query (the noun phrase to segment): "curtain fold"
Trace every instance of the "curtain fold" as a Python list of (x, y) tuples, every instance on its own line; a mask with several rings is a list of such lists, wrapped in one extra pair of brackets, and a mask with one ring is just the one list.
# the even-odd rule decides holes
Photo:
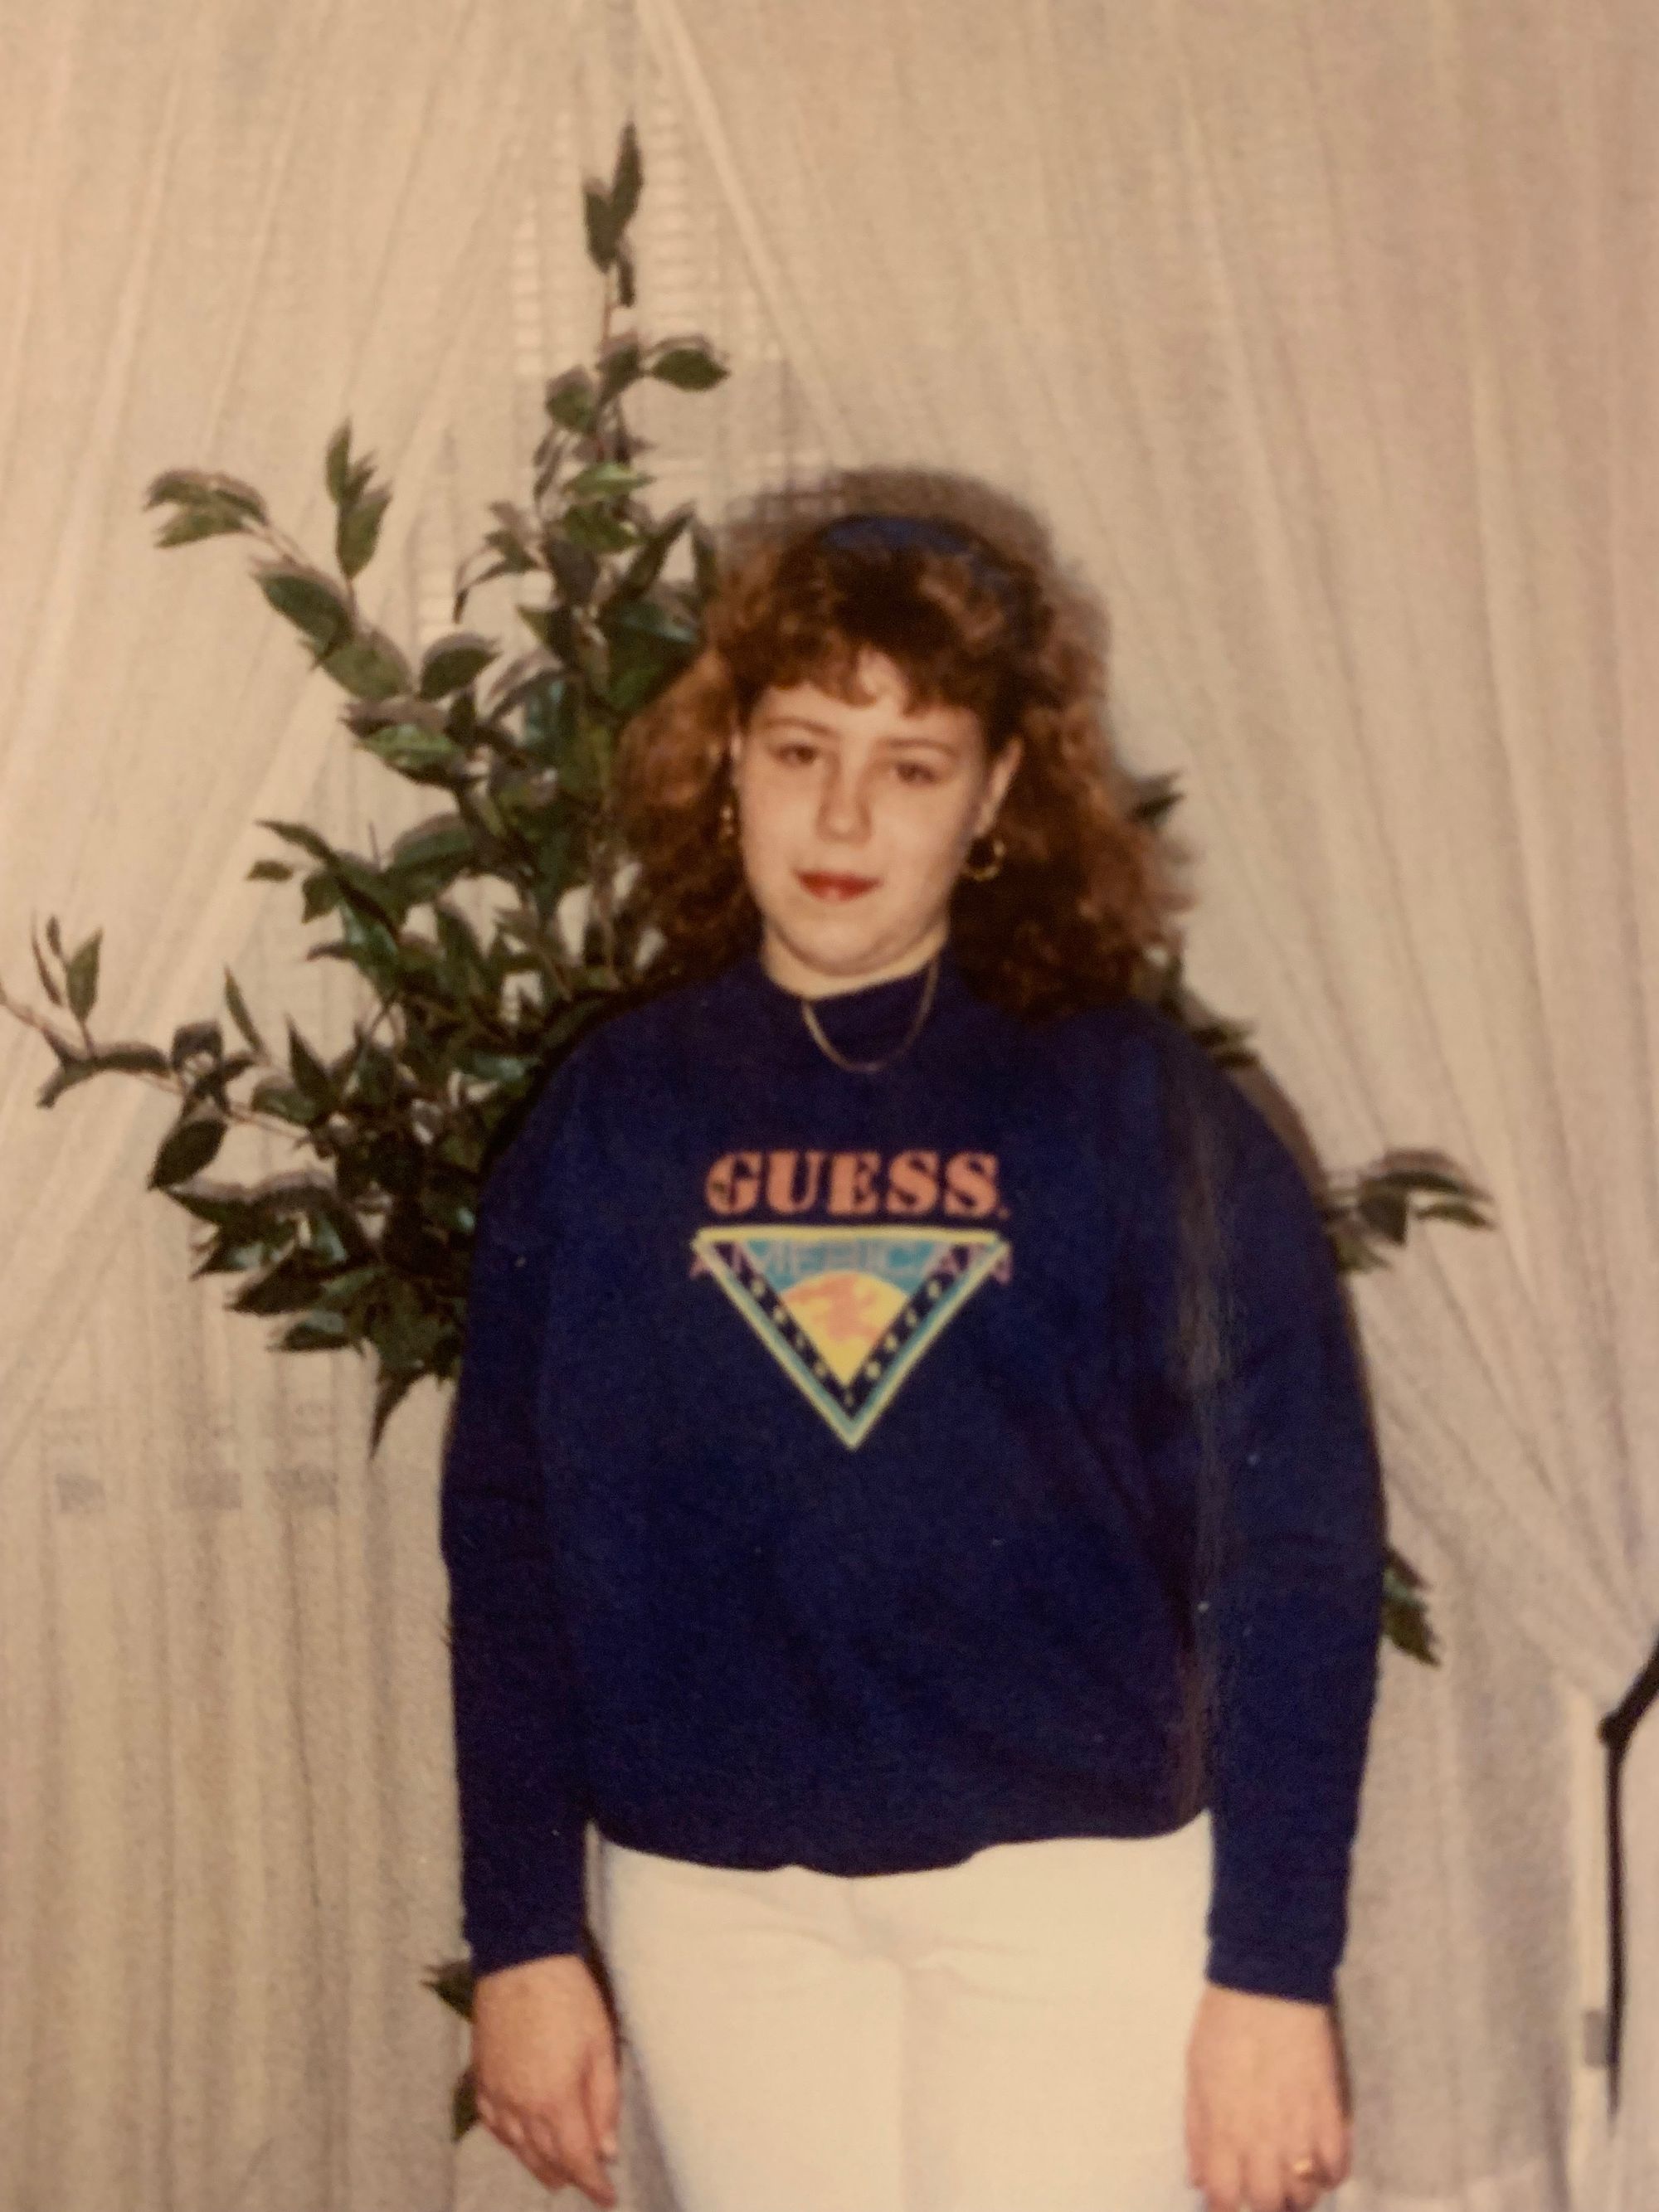
[[(372, 619), (408, 550), (410, 527), (465, 376), (479, 371), (477, 321), (494, 240), (511, 233), (535, 115), (526, 88), (554, 70), (560, 8), (306, 3), (285, 11), (87, 9), (51, 21), (12, 6), (7, 50), (36, 55), (58, 89), (55, 129), (30, 131), (31, 71), (7, 74), (11, 143), (35, 152), (20, 199), (39, 216), (8, 250), (19, 333), (0, 416), (13, 432), (0, 457), (0, 576), (14, 619), (0, 684), (0, 933), (10, 988), (25, 984), (29, 920), (55, 908), (73, 942), (107, 922), (100, 1028), (108, 1035), (166, 1035), (216, 995), (222, 962), (250, 928), (258, 899), (246, 868), (271, 842), (254, 823), (300, 811), (336, 728), (337, 704), (274, 619), (250, 621), (245, 541), (156, 551), (144, 489), (167, 466), (217, 467), (259, 484), (278, 523), (317, 559), (331, 558), (332, 516), (319, 465), (327, 435), (346, 415), (398, 489), (363, 596)], [(11, 1170), (0, 1190), (0, 1244), (12, 1260), (0, 1296), (0, 1466), (24, 1433), (50, 1367), (42, 1346), (96, 1276), (99, 1212), (117, 1191), (136, 1197), (166, 1112), (141, 1089), (63, 1135), (78, 1098), (49, 1121), (34, 1111), (40, 1055), (9, 1036), (0, 1067), (0, 1138)]]

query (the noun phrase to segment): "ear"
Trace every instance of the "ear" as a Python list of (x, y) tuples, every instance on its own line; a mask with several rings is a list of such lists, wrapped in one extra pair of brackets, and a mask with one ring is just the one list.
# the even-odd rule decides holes
[(741, 764), (745, 734), (740, 727), (734, 727), (727, 740), (726, 750), (727, 765), (731, 775), (735, 779)]

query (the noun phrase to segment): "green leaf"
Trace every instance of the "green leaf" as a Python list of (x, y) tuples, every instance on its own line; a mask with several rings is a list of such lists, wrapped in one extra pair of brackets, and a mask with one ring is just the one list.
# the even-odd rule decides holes
[(1136, 780), (1134, 798), (1130, 811), (1133, 818), (1155, 829), (1183, 798), (1176, 773), (1165, 773)]
[(258, 1209), (245, 1195), (217, 1196), (210, 1194), (191, 1193), (181, 1189), (171, 1194), (176, 1202), (193, 1216), (219, 1229), (232, 1229), (243, 1235), (251, 1233), (258, 1221)]
[[(192, 1279), (215, 1273), (246, 1273), (268, 1265), (276, 1255), (269, 1240), (261, 1235), (226, 1231), (210, 1240), (207, 1249), (191, 1272)], [(178, 1200), (185, 1194), (171, 1193)]]
[(339, 425), (329, 442), (325, 458), (325, 483), (331, 496), (337, 504), (343, 501), (348, 495), (351, 425), (349, 418)]
[(225, 970), (225, 994), (228, 1008), (236, 1026), (252, 1050), (262, 1058), (268, 1057), (267, 1048), (252, 1018), (242, 994), (231, 970), (227, 967)]
[(389, 486), (373, 492), (342, 508), (337, 522), (336, 538), (337, 555), (343, 574), (353, 579), (368, 564), (377, 547), (383, 518), (392, 495)]
[(353, 625), (349, 607), (334, 582), (319, 571), (286, 562), (265, 564), (256, 570), (257, 580), (269, 603), (311, 641), (319, 659), (339, 648), (351, 637)]
[(256, 1109), (302, 1127), (310, 1127), (319, 1117), (318, 1111), (305, 1094), (280, 1079), (267, 1079), (256, 1086), (251, 1101)]
[(214, 501), (238, 510), (250, 520), (263, 525), (269, 524), (269, 515), (264, 498), (254, 487), (234, 477), (216, 472), (208, 479)]
[(434, 1969), (422, 1985), (439, 1996), (442, 2002), (464, 2021), (472, 2017), (476, 1977), (470, 1960), (447, 1960)]
[(1430, 1665), (1439, 1663), (1433, 1632), (1421, 1594), (1425, 1578), (1390, 1545), (1386, 1553), (1383, 1581), (1382, 1623), (1384, 1636), (1408, 1656)]
[(604, 189), (590, 182), (584, 185), (584, 205), (586, 251), (594, 265), (602, 271), (609, 270), (614, 261), (619, 233), (610, 196)]
[(222, 1034), (219, 1024), (215, 1020), (182, 1024), (175, 1031), (170, 1051), (170, 1066), (181, 1073), (188, 1061), (206, 1056), (216, 1061), (222, 1057)]
[(70, 1011), (82, 1024), (94, 1007), (97, 994), (101, 933), (100, 929), (79, 947), (65, 968), (65, 983)]
[(1495, 1224), (1475, 1206), (1463, 1200), (1449, 1199), (1432, 1200), (1420, 1207), (1419, 1218), (1425, 1220), (1439, 1219), (1450, 1220), (1468, 1227), (1486, 1230), (1494, 1229)]
[(434, 701), (441, 699), (473, 683), (484, 668), (498, 656), (499, 647), (475, 632), (458, 631), (439, 639), (425, 652), (421, 665), (418, 687), (421, 698)]
[[(383, 1369), (378, 1378), (372, 1420), (370, 1443), (371, 1453), (377, 1449), (392, 1412), (420, 1378), (420, 1370)], [(458, 2099), (453, 2109), (456, 2121), (462, 2124), (462, 2132), (470, 2123), (462, 2117), (468, 2107)]]
[(562, 753), (574, 741), (578, 726), (578, 688), (562, 674), (548, 677), (526, 695), (524, 714), (524, 746), (535, 761), (556, 767)]
[(290, 879), (295, 872), (290, 866), (273, 860), (264, 859), (256, 862), (248, 872), (248, 879), (284, 882)]
[(256, 1064), (253, 1054), (243, 1052), (222, 1060), (210, 1062), (190, 1080), (185, 1094), (186, 1105), (208, 1098), (222, 1111), (228, 1111), (228, 1090), (230, 1084)]
[(1361, 1219), (1370, 1227), (1395, 1243), (1406, 1243), (1409, 1223), (1409, 1205), (1404, 1194), (1395, 1189), (1365, 1189), (1358, 1199), (1357, 1211)]
[(289, 1326), (276, 1340), (277, 1349), (293, 1352), (343, 1349), (351, 1340), (349, 1323), (344, 1315), (323, 1309), (313, 1309), (307, 1312), (301, 1320)]
[(696, 648), (697, 634), (695, 626), (673, 610), (647, 599), (631, 599), (616, 603), (608, 610), (604, 624), (612, 648), (605, 697), (617, 714), (624, 720), (639, 711), (688, 662)]
[(62, 1008), (64, 1002), (62, 993), (49, 969), (33, 927), (31, 933), (31, 944), (35, 963), (41, 983), (50, 1002), (54, 1006)]
[(276, 1315), (306, 1312), (311, 1306), (322, 1279), (322, 1272), (307, 1255), (296, 1251), (287, 1254), (265, 1274), (243, 1288), (231, 1301), (234, 1310), (260, 1315)]
[(318, 833), (307, 825), (270, 818), (260, 818), (257, 826), (264, 827), (319, 860), (331, 865), (337, 857), (333, 848)]
[(343, 939), (310, 949), (307, 958), (333, 957), (348, 961), (356, 967), (383, 997), (394, 994), (404, 979), (398, 939), (385, 923), (362, 916), (348, 905), (342, 913)]
[(649, 374), (681, 390), (700, 392), (713, 388), (726, 378), (729, 372), (701, 342), (671, 346), (658, 354), (647, 365)]
[(398, 1095), (398, 1063), (392, 1053), (371, 1039), (360, 1045), (351, 1078), (350, 1090), (353, 1098), (373, 1109), (386, 1109), (392, 1104)]
[(625, 308), (631, 308), (636, 302), (636, 276), (632, 254), (625, 246), (618, 245), (614, 264), (617, 275), (619, 303)]
[(617, 237), (621, 237), (638, 210), (643, 183), (643, 168), (636, 129), (631, 118), (623, 127), (610, 195), (611, 208)]
[(388, 767), (415, 780), (446, 782), (467, 762), (465, 751), (444, 731), (430, 729), (417, 723), (394, 724), (359, 738), (358, 744)]
[(472, 836), (465, 823), (455, 816), (416, 828), (398, 839), (392, 850), (386, 872), (396, 877), (444, 872), (446, 883), (476, 857)]
[(459, 2073), (453, 2086), (451, 2102), (452, 2140), (459, 2142), (478, 2121), (475, 2081), (471, 2067)]
[(322, 1114), (331, 1110), (336, 1102), (334, 1088), (326, 1068), (307, 1044), (290, 1019), (289, 1052), (290, 1071), (296, 1088), (307, 1101)]
[(691, 510), (685, 507), (650, 533), (617, 580), (614, 599), (641, 596), (655, 583), (674, 545), (691, 520)]
[(488, 980), (489, 973), (481, 946), (470, 921), (460, 912), (440, 902), (434, 902), (434, 920), (438, 939), (446, 957), (456, 974), (459, 988), (465, 988), (464, 979), (469, 975)]
[(574, 368), (548, 383), (544, 404), (549, 416), (562, 427), (580, 434), (592, 429), (595, 417), (595, 394), (592, 379), (586, 368)]
[(212, 480), (208, 471), (173, 469), (159, 473), (149, 484), (143, 501), (144, 509), (151, 509), (167, 501), (191, 506), (199, 504), (211, 496)]
[(65, 958), (58, 918), (51, 915), (45, 928), (49, 947), (61, 963)]
[(1389, 1164), (1367, 1176), (1365, 1181), (1371, 1188), (1390, 1188), (1410, 1193), (1428, 1192), (1453, 1199), (1469, 1200), (1484, 1195), (1464, 1176), (1429, 1159), (1403, 1158), (1395, 1154)]
[(156, 547), (164, 549), (198, 541), (217, 535), (245, 533), (246, 527), (246, 519), (234, 508), (202, 507), (182, 511), (169, 520), (157, 532), (153, 542)]
[[(221, 472), (176, 470), (163, 472), (152, 480), (143, 504), (148, 509), (169, 501), (179, 507), (180, 514), (168, 527), (193, 514), (213, 517), (216, 527), (239, 527), (249, 521), (264, 526), (269, 520), (264, 502), (255, 489), (240, 479)], [(183, 542), (164, 537), (159, 542)]]
[(46, 1079), (37, 1096), (37, 1105), (49, 1109), (67, 1091), (88, 1079), (100, 1071), (92, 1058), (72, 1058), (60, 1055), (59, 1066)]
[(167, 1060), (158, 1048), (143, 1045), (118, 1045), (100, 1048), (91, 1055), (92, 1066), (100, 1072), (167, 1074), (170, 1072)]
[(586, 467), (565, 487), (566, 497), (574, 504), (630, 495), (652, 483), (654, 479), (629, 465), (615, 461), (603, 461)]
[(573, 506), (564, 514), (562, 524), (566, 533), (575, 543), (597, 555), (627, 550), (638, 544), (639, 532), (604, 505)]
[(699, 603), (706, 604), (717, 589), (720, 579), (719, 556), (712, 535), (702, 524), (694, 522), (691, 527), (695, 589)]
[(365, 1291), (380, 1279), (383, 1271), (378, 1263), (350, 1267), (329, 1279), (319, 1294), (317, 1303), (319, 1309), (330, 1312), (347, 1314)]
[(220, 1120), (204, 1116), (177, 1124), (159, 1148), (149, 1179), (149, 1188), (168, 1188), (190, 1179), (204, 1169), (216, 1155), (226, 1133), (226, 1124)]
[(357, 699), (374, 701), (409, 690), (411, 674), (398, 647), (379, 632), (367, 631), (348, 638), (322, 656), (319, 664), (325, 672)]
[(645, 373), (640, 340), (630, 333), (611, 341), (602, 356), (596, 393), (596, 407), (604, 407), (635, 383)]
[(340, 902), (341, 886), (337, 878), (328, 868), (315, 871), (307, 877), (303, 888), (302, 918), (308, 921), (337, 909)]
[(600, 572), (598, 558), (586, 548), (550, 532), (543, 542), (544, 552), (561, 598), (566, 606), (580, 607), (587, 605)]

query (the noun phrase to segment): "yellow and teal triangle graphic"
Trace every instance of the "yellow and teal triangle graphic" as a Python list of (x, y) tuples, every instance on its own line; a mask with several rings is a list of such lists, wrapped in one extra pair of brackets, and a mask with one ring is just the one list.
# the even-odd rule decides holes
[(849, 1449), (860, 1444), (908, 1372), (989, 1274), (1008, 1273), (1007, 1239), (991, 1231), (874, 1227), (860, 1231), (769, 1223), (739, 1227), (706, 1226), (691, 1239), (694, 1253), (804, 1395)]

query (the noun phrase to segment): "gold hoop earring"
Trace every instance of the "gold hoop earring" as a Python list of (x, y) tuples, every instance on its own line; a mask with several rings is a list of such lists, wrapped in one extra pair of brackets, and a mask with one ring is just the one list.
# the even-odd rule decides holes
[(717, 820), (717, 833), (720, 842), (731, 844), (738, 842), (739, 827), (733, 793), (728, 787), (721, 800)]
[[(999, 874), (1006, 856), (1006, 848), (1000, 835), (994, 832), (989, 838), (990, 851), (988, 863), (976, 865), (965, 857), (961, 872), (967, 879), (976, 882), (988, 881)], [(973, 851), (970, 842), (969, 854)]]

